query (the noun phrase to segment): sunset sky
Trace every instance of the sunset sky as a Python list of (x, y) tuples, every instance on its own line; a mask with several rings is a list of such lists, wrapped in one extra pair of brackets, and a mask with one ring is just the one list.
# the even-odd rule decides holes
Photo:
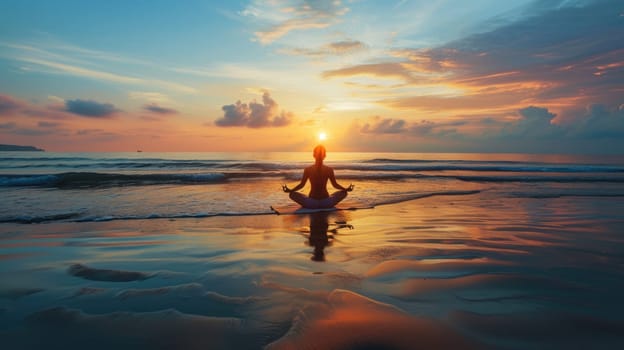
[(328, 149), (340, 151), (592, 153), (624, 153), (624, 2), (620, 0), (582, 0), (366, 1), (362, 0), (324, 1), (164, 1), (5, 0), (0, 3), (0, 143), (35, 146), (54, 151), (310, 151), (319, 132), (326, 132)]

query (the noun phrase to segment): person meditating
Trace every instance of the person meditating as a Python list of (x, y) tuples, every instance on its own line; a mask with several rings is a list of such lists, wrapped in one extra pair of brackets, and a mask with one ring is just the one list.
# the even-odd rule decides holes
[[(346, 188), (337, 183), (334, 173), (332, 168), (323, 164), (326, 154), (325, 146), (319, 145), (314, 148), (313, 154), (315, 159), (315, 164), (305, 168), (302, 178), (299, 184), (291, 189), (284, 185), (282, 187), (284, 192), (288, 193), (291, 199), (305, 208), (312, 209), (331, 208), (347, 197), (347, 192), (353, 191), (354, 185), (352, 184)], [(297, 191), (304, 187), (309, 178), (311, 189), (308, 196), (298, 192)], [(339, 189), (330, 196), (327, 190), (327, 183), (329, 179), (334, 188)]]

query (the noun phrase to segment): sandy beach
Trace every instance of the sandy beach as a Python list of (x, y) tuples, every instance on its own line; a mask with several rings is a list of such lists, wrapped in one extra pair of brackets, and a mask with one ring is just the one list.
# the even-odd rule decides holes
[(430, 197), (363, 210), (307, 215), (266, 215), (73, 223), (1, 224), (0, 229), (1, 288), (0, 293), (0, 338), (7, 349), (74, 348), (287, 349), (538, 348), (615, 348), (624, 345), (621, 293), (624, 282), (623, 200), (617, 197), (516, 198), (503, 200), (484, 192), (470, 195)]

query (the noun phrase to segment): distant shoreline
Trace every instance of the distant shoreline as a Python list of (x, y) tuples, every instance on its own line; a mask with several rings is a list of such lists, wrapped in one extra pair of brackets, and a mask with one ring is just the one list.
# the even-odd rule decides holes
[(45, 150), (32, 146), (9, 145), (6, 144), (0, 144), (0, 151), (24, 151), (41, 152), (45, 152)]

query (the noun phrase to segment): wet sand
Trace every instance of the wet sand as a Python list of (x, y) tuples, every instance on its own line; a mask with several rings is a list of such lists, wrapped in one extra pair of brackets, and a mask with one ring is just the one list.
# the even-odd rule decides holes
[(540, 348), (617, 348), (624, 345), (624, 304), (621, 297), (624, 280), (624, 201), (617, 197), (508, 198), (503, 200), (485, 192), (467, 195), (430, 197), (363, 210), (303, 215), (271, 215), (193, 219), (114, 221), (104, 223), (0, 224), (0, 338), (10, 349), (99, 348), (326, 349), (498, 348), (509, 349)]

